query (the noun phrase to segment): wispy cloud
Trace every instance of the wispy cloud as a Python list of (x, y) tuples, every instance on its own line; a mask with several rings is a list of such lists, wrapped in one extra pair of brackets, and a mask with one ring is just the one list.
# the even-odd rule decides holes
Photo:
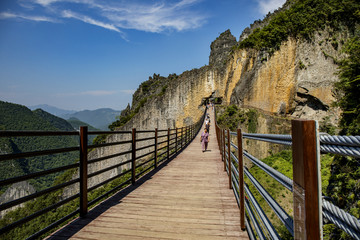
[(124, 29), (132, 29), (149, 32), (160, 33), (166, 31), (183, 31), (200, 27), (206, 22), (207, 16), (199, 11), (194, 10), (193, 6), (204, 0), (181, 0), (167, 1), (163, 0), (151, 1), (126, 1), (108, 0), (109, 1), (98, 0), (19, 0), (19, 5), (28, 12), (32, 10), (37, 12), (41, 11), (51, 15), (51, 17), (31, 16), (22, 14), (2, 13), (2, 18), (20, 18), (35, 21), (41, 21), (56, 22), (56, 19), (74, 19), (106, 29), (117, 32), (125, 39)]
[(258, 0), (259, 8), (260, 13), (264, 15), (265, 15), (269, 12), (271, 12), (277, 9), (283, 5), (286, 1), (287, 0)]
[(51, 22), (55, 23), (59, 22), (59, 21), (53, 18), (44, 16), (35, 16), (20, 14), (9, 12), (1, 12), (0, 15), (0, 19), (5, 19), (16, 18), (28, 20), (32, 21), (43, 22)]
[(87, 16), (72, 12), (71, 10), (65, 10), (62, 12), (62, 16), (65, 18), (73, 18), (84, 22), (90, 24), (105, 28), (106, 29), (114, 31), (121, 33), (121, 31), (116, 27), (112, 24), (110, 24), (99, 21)]
[(106, 96), (116, 94), (116, 91), (99, 90), (94, 90), (96, 91), (88, 91), (80, 92), (79, 96), (80, 95), (84, 95), (95, 96)]
[(119, 92), (126, 94), (132, 95), (135, 91), (136, 90), (130, 89), (128, 90), (120, 90)]

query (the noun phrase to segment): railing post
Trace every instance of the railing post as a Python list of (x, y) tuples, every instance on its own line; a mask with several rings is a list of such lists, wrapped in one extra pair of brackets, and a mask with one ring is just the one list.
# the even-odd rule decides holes
[(175, 152), (177, 155), (178, 149), (178, 128), (176, 128), (175, 131)]
[(239, 189), (240, 209), (240, 226), (243, 231), (246, 229), (245, 226), (245, 200), (244, 181), (244, 174), (243, 151), (242, 133), (241, 129), (237, 129), (237, 133), (238, 153), (238, 162), (239, 182)]
[(136, 128), (133, 128), (132, 131), (132, 184), (134, 185), (136, 181)]
[(223, 142), (222, 147), (223, 157), (224, 167), (224, 171), (226, 171), (226, 157), (225, 150), (226, 152), (225, 143), (225, 129), (223, 129), (223, 137), (222, 144)]
[(183, 147), (183, 127), (181, 127), (181, 150)]
[(227, 140), (228, 148), (228, 168), (229, 174), (228, 172), (229, 180), (229, 188), (232, 189), (232, 176), (231, 161), (231, 157), (230, 150), (231, 152), (230, 137), (230, 131), (228, 128), (227, 133), (227, 138), (228, 142)]
[(81, 126), (80, 129), (80, 164), (79, 168), (80, 176), (80, 216), (83, 217), (87, 214), (87, 208), (88, 202), (87, 193), (88, 195), (87, 186), (88, 176), (87, 172), (88, 172), (87, 160), (88, 149), (87, 145), (88, 135), (88, 127), (86, 126)]
[(167, 160), (169, 160), (170, 150), (170, 128), (168, 128), (167, 135)]
[(158, 166), (158, 161), (157, 157), (158, 157), (157, 151), (158, 147), (157, 149), (158, 137), (158, 130), (159, 129), (155, 128), (155, 139), (154, 146), (155, 144), (154, 149), (154, 154), (155, 152), (154, 161), (155, 168), (159, 167)]
[(320, 155), (319, 149), (320, 145), (318, 135), (318, 126), (316, 121), (296, 120), (292, 120), (292, 145), (293, 167), (293, 182), (294, 226), (294, 239), (305, 239), (309, 240), (314, 239), (322, 239), (322, 209), (321, 194)]

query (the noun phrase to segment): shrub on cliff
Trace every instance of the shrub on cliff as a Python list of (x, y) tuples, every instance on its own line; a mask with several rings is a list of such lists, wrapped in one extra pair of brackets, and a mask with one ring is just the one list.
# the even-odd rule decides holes
[(269, 22), (265, 27), (256, 29), (245, 39), (239, 43), (238, 48), (243, 48), (266, 49), (270, 52), (279, 49), (282, 42), (287, 40), (288, 37), (302, 37), (306, 39), (310, 39), (314, 32), (327, 26), (337, 29), (342, 25), (346, 25), (349, 29), (354, 30), (355, 23), (360, 22), (360, 2), (357, 0), (299, 0), (293, 3), (289, 9), (284, 9), (273, 16)]

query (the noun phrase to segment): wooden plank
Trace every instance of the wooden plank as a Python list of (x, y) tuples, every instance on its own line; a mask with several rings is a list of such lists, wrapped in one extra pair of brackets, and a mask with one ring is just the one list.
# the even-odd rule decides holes
[[(94, 211), (90, 211), (88, 218), (89, 222), (82, 226), (82, 222), (74, 222), (73, 229), (82, 228), (78, 231), (73, 231), (70, 239), (207, 239), (248, 239), (248, 234), (240, 229), (240, 212), (233, 193), (229, 188), (227, 174), (223, 170), (223, 165), (215, 134), (215, 128), (211, 128), (208, 151), (203, 153), (199, 141), (199, 135), (173, 160), (165, 166), (158, 166), (162, 169), (139, 186), (131, 186), (133, 189), (123, 196), (109, 202), (105, 201)], [(60, 238), (60, 234), (54, 234)], [(184, 134), (183, 129), (180, 130)]]

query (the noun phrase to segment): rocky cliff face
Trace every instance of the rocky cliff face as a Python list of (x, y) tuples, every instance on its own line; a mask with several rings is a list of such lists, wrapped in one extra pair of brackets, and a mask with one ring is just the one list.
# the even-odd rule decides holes
[[(180, 127), (194, 123), (199, 119), (204, 109), (204, 100), (213, 97), (221, 97), (225, 104), (235, 104), (241, 107), (255, 108), (271, 114), (286, 116), (293, 118), (302, 118), (313, 119), (322, 121), (325, 117), (333, 124), (337, 123), (339, 116), (339, 110), (331, 106), (334, 100), (333, 83), (338, 82), (337, 69), (334, 59), (341, 58), (340, 46), (334, 47), (329, 38), (329, 34), (326, 29), (314, 35), (314, 41), (310, 42), (305, 40), (290, 38), (282, 44), (280, 48), (271, 55), (265, 51), (246, 49), (235, 50), (236, 40), (229, 30), (225, 31), (212, 43), (208, 66), (184, 72), (180, 75), (171, 75), (166, 78), (155, 74), (148, 81), (144, 82), (134, 94), (131, 109), (127, 108), (126, 112), (133, 114), (132, 118), (121, 126), (120, 130), (143, 129), (163, 129)], [(128, 145), (112, 146), (94, 150), (89, 155), (89, 160), (129, 150), (132, 146)], [(112, 165), (128, 160), (130, 154), (110, 159), (98, 164), (89, 165), (89, 172), (93, 172)], [(89, 179), (89, 185), (91, 186), (118, 174), (131, 166), (124, 166)], [(114, 135), (107, 136), (106, 141), (111, 142), (125, 141), (130, 139), (130, 135)], [(258, 121), (258, 129), (268, 133), (267, 121), (263, 121), (265, 125), (261, 127), (261, 121)], [(149, 148), (137, 153), (141, 155), (153, 150)], [(149, 143), (144, 141), (139, 147)], [(148, 137), (152, 134), (146, 134), (141, 137)], [(346, 34), (343, 34), (342, 38), (347, 38)], [(266, 156), (265, 152), (259, 154)], [(242, 40), (247, 36), (242, 35)]]
[[(0, 197), (0, 204), (8, 202), (24, 197), (33, 193), (35, 193), (35, 188), (27, 182), (23, 180), (23, 182), (16, 183), (11, 185)], [(0, 218), (2, 218), (6, 213), (19, 207), (25, 206), (23, 205), (25, 204), (21, 204), (19, 205), (18, 205), (3, 211), (0, 211)]]

